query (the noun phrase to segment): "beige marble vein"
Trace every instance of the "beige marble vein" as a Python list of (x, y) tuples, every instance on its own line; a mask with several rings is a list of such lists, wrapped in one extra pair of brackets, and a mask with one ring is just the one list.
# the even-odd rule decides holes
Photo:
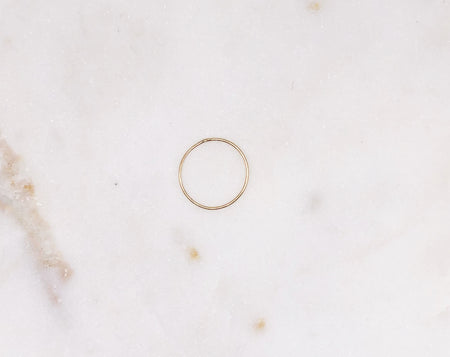
[(55, 302), (59, 302), (58, 289), (60, 283), (70, 278), (72, 270), (57, 248), (53, 238), (49, 224), (45, 220), (40, 214), (35, 195), (34, 186), (30, 178), (28, 178), (19, 158), (4, 139), (0, 137), (0, 209), (14, 218), (27, 234), (29, 243), (36, 255), (45, 284), (50, 296)]

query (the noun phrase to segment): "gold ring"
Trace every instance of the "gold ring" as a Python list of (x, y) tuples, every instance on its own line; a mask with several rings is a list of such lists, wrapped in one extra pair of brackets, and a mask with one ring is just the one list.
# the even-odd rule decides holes
[[(226, 139), (220, 138), (205, 138), (190, 147), (183, 156), (179, 165), (178, 176), (179, 183), (182, 191), (187, 198), (194, 204), (204, 209), (211, 210), (216, 210), (224, 208), (229, 206), (235, 202), (241, 197), (245, 190), (247, 186), (249, 178), (249, 167), (248, 162), (243, 152), (237, 145), (230, 141)], [(211, 141), (216, 141), (223, 142), (231, 146), (238, 151), (242, 158), (244, 162), (246, 173), (244, 183), (239, 193), (230, 201), (222, 205), (216, 206), (210, 206), (204, 205), (198, 202), (191, 197), (187, 192), (183, 184), (182, 175), (182, 170), (184, 162), (188, 155), (197, 147), (202, 144)]]

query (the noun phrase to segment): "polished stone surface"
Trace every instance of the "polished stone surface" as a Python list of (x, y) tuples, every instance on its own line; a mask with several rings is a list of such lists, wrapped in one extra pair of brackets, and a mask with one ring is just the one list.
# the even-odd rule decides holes
[[(0, 0), (0, 356), (183, 356), (187, 357), (342, 356), (448, 356), (450, 325), (450, 2), (441, 0), (257, 1), (110, 1)], [(228, 138), (242, 147), (250, 163), (250, 181), (245, 194), (233, 205), (221, 211), (205, 211), (191, 204), (182, 194), (177, 181), (178, 163), (186, 149), (198, 140), (213, 136)], [(242, 184), (242, 161), (221, 146), (212, 144), (194, 155), (186, 172), (190, 190), (200, 199), (222, 202)]]

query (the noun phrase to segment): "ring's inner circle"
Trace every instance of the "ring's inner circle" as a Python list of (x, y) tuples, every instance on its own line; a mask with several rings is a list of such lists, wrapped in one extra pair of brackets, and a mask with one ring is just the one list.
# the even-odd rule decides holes
[(224, 142), (216, 141), (208, 141), (198, 146), (189, 153), (184, 162), (182, 172), (182, 176), (183, 184), (188, 194), (196, 201), (201, 204), (209, 206), (218, 206), (229, 202), (239, 193), (244, 184), (246, 171), (243, 159), (239, 152), (232, 146)]

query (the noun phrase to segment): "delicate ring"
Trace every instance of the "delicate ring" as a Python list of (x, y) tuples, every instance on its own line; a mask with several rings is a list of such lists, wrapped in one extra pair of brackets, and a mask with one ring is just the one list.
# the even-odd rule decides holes
[[(187, 198), (194, 204), (204, 209), (211, 210), (216, 210), (224, 208), (229, 206), (235, 202), (241, 197), (245, 190), (247, 186), (249, 177), (249, 167), (248, 162), (243, 152), (237, 145), (230, 141), (226, 139), (220, 138), (206, 138), (201, 140), (189, 148), (183, 156), (179, 165), (178, 176), (179, 183), (182, 191)], [(184, 162), (188, 155), (197, 147), (202, 144), (211, 141), (216, 141), (223, 142), (230, 145), (238, 151), (242, 158), (244, 162), (246, 173), (244, 183), (239, 193), (230, 201), (224, 204), (217, 206), (210, 206), (204, 205), (198, 202), (191, 197), (187, 192), (183, 184), (182, 175), (182, 170)]]

